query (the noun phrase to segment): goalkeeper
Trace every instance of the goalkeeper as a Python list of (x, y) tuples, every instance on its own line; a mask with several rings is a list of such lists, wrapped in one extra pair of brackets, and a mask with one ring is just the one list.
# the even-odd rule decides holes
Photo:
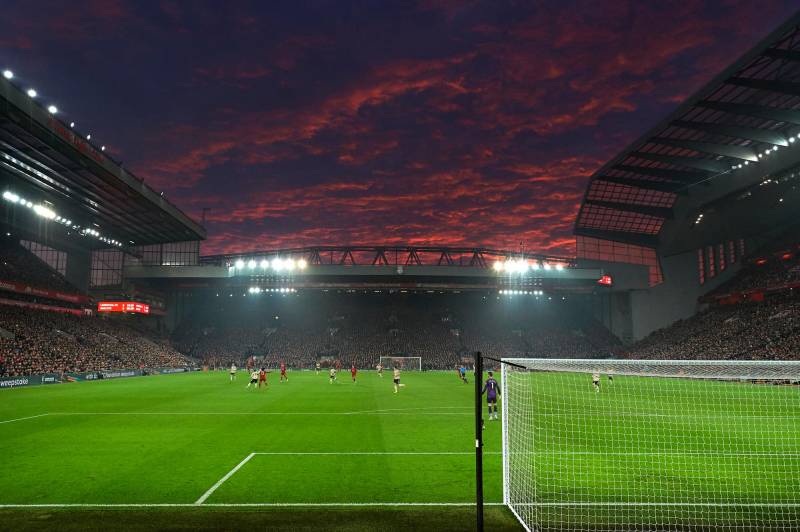
[(498, 382), (493, 377), (493, 371), (488, 371), (488, 377), (481, 393), (483, 396), (484, 392), (487, 396), (488, 412), (488, 416), (491, 421), (493, 419), (498, 420), (497, 407), (497, 398), (500, 393)]

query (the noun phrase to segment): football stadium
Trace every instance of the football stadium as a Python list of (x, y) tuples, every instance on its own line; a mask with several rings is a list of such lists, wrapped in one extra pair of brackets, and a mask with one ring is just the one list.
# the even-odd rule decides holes
[(588, 177), (572, 228), (575, 254), (491, 245), (385, 244), (330, 244), (262, 247), (244, 241), (204, 254), (207, 226), (130, 170), (32, 89), (15, 67), (0, 77), (0, 386), (0, 529), (210, 529), (325, 530), (731, 531), (800, 530), (800, 298), (800, 124), (800, 15), (793, 15), (739, 57), (727, 57), (725, 69), (705, 73), (707, 82), (693, 94), (687, 90), (664, 119), (639, 125), (636, 140), (606, 158)]

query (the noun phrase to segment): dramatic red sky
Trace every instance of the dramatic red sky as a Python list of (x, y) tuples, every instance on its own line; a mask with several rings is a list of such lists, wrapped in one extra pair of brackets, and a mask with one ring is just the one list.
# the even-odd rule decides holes
[(0, 34), (0, 68), (11, 68), (22, 82), (35, 86), (44, 100), (58, 104), (62, 117), (110, 148), (110, 153), (194, 218), (208, 207), (205, 254), (319, 244), (406, 244), (478, 245), (514, 249), (523, 241), (529, 250), (574, 254), (572, 227), (588, 176), (791, 14), (797, 2), (781, 0), (698, 2), (455, 1), (199, 2), (98, 0), (72, 3), (13, 0), (4, 2)]

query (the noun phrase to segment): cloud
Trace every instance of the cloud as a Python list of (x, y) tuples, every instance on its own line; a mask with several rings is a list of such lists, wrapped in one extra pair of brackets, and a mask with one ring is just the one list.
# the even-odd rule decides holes
[[(23, 62), (28, 49), (49, 60), (39, 68), (54, 77), (40, 86), (60, 87), (59, 102), (84, 102), (78, 122), (96, 131), (113, 131), (126, 140), (110, 139), (128, 167), (193, 215), (208, 207), (209, 239), (202, 248), (208, 253), (286, 246), (359, 243), (430, 244), (525, 248), (564, 254), (574, 253), (572, 226), (590, 174), (763, 36), (796, 7), (785, 0), (705, 2), (694, 0), (669, 5), (644, 2), (510, 3), (425, 0), (413, 5), (378, 3), (370, 5), (332, 4), (299, 5), (235, 4), (220, 12), (203, 3), (146, 5), (121, 0), (95, 1), (56, 15), (31, 16), (38, 9), (27, 2), (14, 3), (8, 14), (21, 23), (0, 38), (0, 44)], [(122, 58), (101, 71), (87, 57)], [(103, 74), (113, 74), (114, 86), (101, 86)]]

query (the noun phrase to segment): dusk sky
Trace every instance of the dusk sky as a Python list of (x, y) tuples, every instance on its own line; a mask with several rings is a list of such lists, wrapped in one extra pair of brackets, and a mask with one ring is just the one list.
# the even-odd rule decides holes
[(62, 118), (107, 147), (113, 156), (195, 219), (208, 207), (203, 254), (328, 244), (442, 244), (516, 249), (522, 241), (528, 250), (574, 255), (573, 223), (589, 175), (792, 14), (797, 0), (641, 2), (461, 2), (457, 1), (287, 2), (155, 2), (111, 0), (51, 2), (5, 0), (0, 25), (0, 68), (11, 68), (22, 85), (35, 87), (44, 103), (58, 105)]

